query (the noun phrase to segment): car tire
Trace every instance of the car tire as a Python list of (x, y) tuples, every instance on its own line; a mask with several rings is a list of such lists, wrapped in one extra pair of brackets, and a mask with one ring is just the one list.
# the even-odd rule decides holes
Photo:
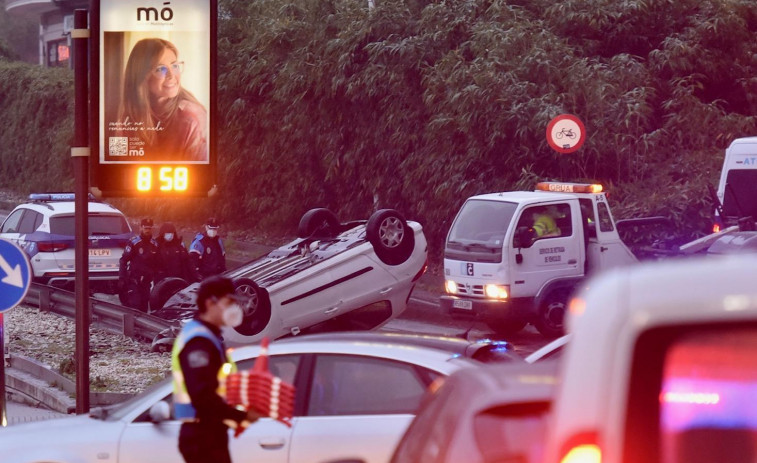
[(248, 299), (248, 303), (242, 306), (244, 314), (243, 320), (241, 324), (233, 329), (239, 333), (246, 336), (252, 336), (261, 332), (269, 324), (271, 317), (271, 303), (267, 291), (257, 285), (252, 279), (246, 278), (238, 278), (234, 283), (235, 293)]
[(167, 277), (156, 284), (153, 288), (150, 295), (150, 307), (151, 313), (162, 309), (166, 302), (175, 294), (190, 285), (186, 280), (176, 277)]
[(527, 322), (526, 320), (518, 319), (508, 319), (506, 320), (491, 320), (487, 321), (487, 325), (494, 331), (499, 335), (511, 335), (515, 334), (519, 332), (526, 326)]
[(570, 294), (567, 289), (560, 289), (550, 292), (540, 305), (538, 314), (534, 324), (537, 329), (544, 337), (551, 338), (555, 338), (565, 334), (564, 323)]
[(316, 208), (308, 211), (303, 215), (298, 226), (297, 237), (304, 238), (309, 238), (314, 236), (323, 237), (335, 237), (339, 232), (340, 223), (336, 215), (328, 209), (324, 208)]
[(392, 209), (383, 209), (372, 214), (366, 225), (366, 235), (368, 240), (372, 245), (376, 254), (382, 262), (388, 265), (399, 265), (407, 261), (412, 254), (415, 244), (414, 232), (401, 214)]

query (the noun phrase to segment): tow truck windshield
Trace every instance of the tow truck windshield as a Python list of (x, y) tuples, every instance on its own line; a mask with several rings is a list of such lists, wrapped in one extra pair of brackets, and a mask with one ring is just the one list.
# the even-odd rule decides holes
[(494, 263), (501, 262), (504, 237), (517, 208), (517, 203), (485, 200), (469, 200), (464, 205), (455, 220), (449, 234), (445, 254), (446, 258), (476, 262), (489, 262)]

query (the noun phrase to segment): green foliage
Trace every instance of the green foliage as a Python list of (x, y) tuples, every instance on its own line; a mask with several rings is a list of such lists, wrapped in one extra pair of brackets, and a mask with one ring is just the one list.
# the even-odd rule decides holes
[[(178, 218), (202, 218), (211, 213), (239, 226), (292, 231), (304, 210), (318, 206), (331, 207), (344, 220), (367, 217), (377, 207), (394, 207), (423, 224), (433, 250), (438, 250), (455, 212), (465, 198), (476, 193), (532, 188), (536, 180), (599, 181), (607, 185), (617, 218), (659, 215), (671, 216), (680, 235), (693, 237), (706, 231), (711, 210), (705, 184), (716, 181), (725, 148), (733, 139), (757, 133), (757, 41), (757, 3), (749, 0), (378, 0), (371, 11), (365, 2), (350, 0), (221, 0), (219, 19), (219, 171), (221, 196), (201, 203), (131, 201), (132, 210)], [(0, 114), (5, 130), (0, 136), (1, 183), (21, 182), (12, 172), (40, 173), (36, 185), (67, 171), (63, 158), (70, 131), (70, 74), (0, 64)], [(545, 128), (551, 117), (571, 112), (584, 120), (589, 138), (582, 149), (571, 155), (557, 155), (546, 145)]]
[(69, 151), (72, 142), (73, 124), (73, 84), (72, 73), (65, 69), (46, 69), (36, 65), (0, 59), (0, 156), (0, 187), (20, 191), (59, 191), (72, 188), (73, 182)]

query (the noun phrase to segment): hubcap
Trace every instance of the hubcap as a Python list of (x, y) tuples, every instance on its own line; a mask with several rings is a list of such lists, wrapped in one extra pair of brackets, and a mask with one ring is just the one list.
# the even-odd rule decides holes
[(255, 290), (252, 286), (246, 285), (241, 285), (236, 289), (236, 293), (247, 298), (247, 304), (242, 308), (246, 316), (252, 315), (258, 307), (258, 298), (257, 294)]
[(383, 220), (379, 228), (379, 236), (383, 245), (388, 248), (394, 248), (400, 245), (404, 236), (404, 228), (402, 222), (399, 218), (391, 216)]
[(546, 309), (545, 318), (549, 325), (554, 328), (562, 328), (565, 314), (565, 304), (561, 302), (553, 302), (548, 305)]

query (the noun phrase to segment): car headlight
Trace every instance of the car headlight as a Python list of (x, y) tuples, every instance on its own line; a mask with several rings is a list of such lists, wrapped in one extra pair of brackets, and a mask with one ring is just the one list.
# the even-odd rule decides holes
[(457, 285), (454, 281), (450, 280), (446, 280), (445, 285), (446, 292), (450, 294), (456, 294), (457, 292)]
[(509, 296), (509, 287), (505, 285), (486, 284), (485, 287), (485, 293), (488, 298), (493, 299), (507, 299)]

